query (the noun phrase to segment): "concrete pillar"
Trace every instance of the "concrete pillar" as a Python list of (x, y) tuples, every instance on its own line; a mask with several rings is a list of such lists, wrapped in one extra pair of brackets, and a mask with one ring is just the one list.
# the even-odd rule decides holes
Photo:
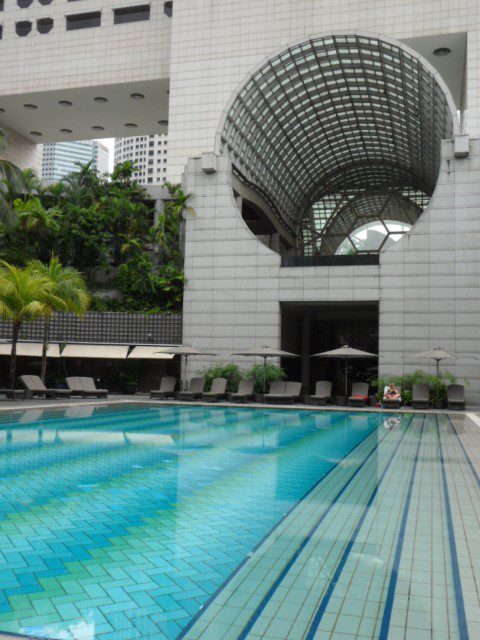
[(302, 316), (301, 343), (301, 379), (303, 390), (306, 394), (310, 392), (309, 384), (310, 380), (310, 343), (311, 321), (311, 317)]

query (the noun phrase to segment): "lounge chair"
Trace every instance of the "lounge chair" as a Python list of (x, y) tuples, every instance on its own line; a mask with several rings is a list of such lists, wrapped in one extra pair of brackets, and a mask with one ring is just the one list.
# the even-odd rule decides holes
[(270, 387), (269, 393), (264, 395), (264, 400), (267, 402), (274, 402), (291, 404), (300, 397), (302, 383), (289, 381), (288, 382), (280, 381), (274, 381)]
[(430, 389), (428, 384), (424, 383), (418, 383), (413, 385), (412, 392), (412, 408), (424, 409), (429, 408), (430, 396)]
[(348, 400), (348, 406), (365, 406), (368, 400), (369, 384), (361, 382), (353, 383), (352, 388), (351, 395)]
[(234, 402), (244, 402), (253, 398), (254, 392), (254, 382), (250, 380), (242, 380), (239, 384), (238, 391), (230, 394), (229, 399)]
[(311, 403), (319, 405), (324, 405), (331, 397), (332, 383), (329, 381), (316, 381), (315, 394), (310, 397)]
[(463, 385), (456, 384), (452, 384), (447, 386), (447, 404), (448, 408), (457, 409), (465, 409), (465, 389)]
[(39, 376), (30, 374), (20, 376), (19, 380), (26, 390), (25, 395), (26, 398), (32, 398), (35, 396), (43, 396), (51, 398), (66, 397), (70, 397), (72, 391), (68, 389), (51, 389), (47, 388)]
[(107, 389), (101, 389), (97, 388), (94, 379), (91, 377), (76, 376), (78, 377), (67, 377), (66, 380), (67, 385), (71, 391), (72, 395), (83, 397), (83, 398), (88, 397), (107, 397), (109, 392)]
[(178, 395), (179, 400), (192, 400), (201, 397), (204, 389), (205, 383), (204, 377), (193, 377), (190, 382), (190, 389), (187, 391), (181, 391)]
[(396, 388), (400, 396), (400, 397), (396, 399), (388, 398), (386, 395), (390, 387), (388, 385), (384, 387), (382, 402), (382, 406), (386, 408), (388, 407), (390, 408), (399, 407), (402, 405), (401, 392), (401, 387), (396, 386)]
[(202, 395), (202, 400), (215, 402), (226, 397), (226, 392), (227, 380), (224, 378), (215, 378), (212, 380), (211, 391), (209, 392), (204, 392)]
[(163, 376), (161, 382), (159, 390), (150, 390), (150, 399), (156, 398), (158, 399), (162, 399), (170, 397), (173, 398), (174, 396), (175, 390), (177, 383), (177, 378), (172, 376)]

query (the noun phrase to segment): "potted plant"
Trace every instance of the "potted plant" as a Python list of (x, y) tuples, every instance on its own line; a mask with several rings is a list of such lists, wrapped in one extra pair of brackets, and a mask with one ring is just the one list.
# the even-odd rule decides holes
[(122, 370), (119, 375), (119, 379), (122, 384), (122, 389), (124, 393), (128, 395), (132, 395), (136, 393), (138, 389), (139, 383), (139, 371), (137, 363), (129, 362), (128, 361), (124, 363)]

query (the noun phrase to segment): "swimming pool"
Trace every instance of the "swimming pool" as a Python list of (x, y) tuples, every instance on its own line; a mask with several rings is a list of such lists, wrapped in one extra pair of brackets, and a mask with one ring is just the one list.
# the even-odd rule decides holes
[(61, 410), (36, 410), (0, 414), (0, 631), (50, 638), (88, 640), (264, 638), (270, 640), (375, 638), (388, 639), (435, 639), (480, 637), (480, 609), (476, 584), (480, 577), (478, 448), (480, 429), (466, 418), (417, 414), (392, 415), (375, 413), (236, 408), (132, 405), (104, 406), (83, 405)]

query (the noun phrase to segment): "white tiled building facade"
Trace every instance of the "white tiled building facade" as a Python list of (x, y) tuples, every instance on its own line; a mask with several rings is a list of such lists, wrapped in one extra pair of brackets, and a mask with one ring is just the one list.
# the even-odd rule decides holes
[(130, 161), (135, 162), (136, 169), (133, 173), (133, 177), (141, 184), (148, 185), (156, 185), (163, 184), (167, 178), (167, 155), (168, 139), (166, 134), (158, 134), (144, 136), (125, 138), (117, 138), (115, 141), (114, 164)]
[[(267, 343), (282, 346), (282, 306), (288, 304), (379, 303), (379, 372), (405, 372), (429, 365), (415, 359), (415, 353), (439, 345), (459, 354), (449, 369), (470, 380), (469, 397), (480, 402), (479, 338), (480, 334), (480, 18), (477, 0), (414, 0), (408, 3), (384, 0), (223, 0), (174, 0), (172, 18), (162, 2), (151, 4), (149, 20), (115, 25), (115, 9), (134, 3), (118, 0), (78, 3), (55, 0), (45, 7), (36, 2), (23, 11), (11, 0), (5, 0), (0, 51), (6, 72), (0, 75), (0, 123), (17, 133), (12, 155), (24, 156), (18, 136), (25, 136), (23, 146), (41, 141), (68, 139), (62, 129), (82, 131), (78, 138), (98, 137), (95, 125), (114, 138), (155, 134), (168, 119), (168, 179), (182, 179), (197, 215), (188, 218), (186, 233), (186, 291), (184, 303), (184, 341), (216, 352), (224, 361), (232, 361), (232, 352)], [(431, 202), (406, 235), (369, 264), (318, 264), (314, 266), (286, 266), (285, 255), (292, 254), (299, 217), (314, 202), (316, 192), (334, 176), (335, 163), (327, 164), (338, 148), (351, 149), (350, 177), (360, 168), (384, 163), (398, 180), (411, 179), (411, 187), (427, 193)], [(246, 200), (266, 217), (290, 248), (282, 256), (257, 238), (241, 209)], [(65, 14), (100, 11), (101, 27), (67, 31)], [(15, 35), (16, 22), (51, 16), (55, 24), (49, 34)], [(370, 76), (369, 59), (348, 50), (352, 42), (374, 42), (383, 57), (377, 73)], [(281, 61), (295, 52), (300, 82), (293, 91), (283, 74), (291, 73)], [(372, 115), (381, 115), (384, 138), (380, 145), (363, 127)], [(344, 66), (347, 87), (342, 89), (334, 68), (339, 59)], [(359, 94), (355, 74), (365, 79), (366, 97)], [(427, 140), (430, 145), (428, 155), (412, 151)], [(260, 111), (253, 76), (265, 98)], [(326, 111), (312, 126), (311, 114), (321, 107)], [(282, 120), (276, 110), (278, 94), (283, 94)], [(390, 49), (397, 67), (390, 84)], [(363, 146), (348, 146), (360, 130)], [(346, 114), (340, 126), (327, 128), (341, 113)], [(392, 115), (391, 106), (403, 109), (404, 118)], [(189, 374), (209, 362), (197, 359)], [(318, 72), (300, 72), (314, 61)], [(262, 139), (255, 122), (268, 128)], [(300, 118), (298, 100), (306, 95)], [(392, 153), (399, 162), (384, 161)], [(280, 65), (271, 73), (273, 60)], [(405, 64), (412, 66), (408, 79)]]
[(46, 143), (43, 148), (41, 179), (47, 182), (51, 182), (58, 181), (66, 177), (68, 174), (79, 170), (78, 163), (83, 165), (92, 162), (92, 166), (102, 175), (109, 171), (109, 150), (105, 145), (98, 141), (94, 140), (86, 140), (82, 141)]

